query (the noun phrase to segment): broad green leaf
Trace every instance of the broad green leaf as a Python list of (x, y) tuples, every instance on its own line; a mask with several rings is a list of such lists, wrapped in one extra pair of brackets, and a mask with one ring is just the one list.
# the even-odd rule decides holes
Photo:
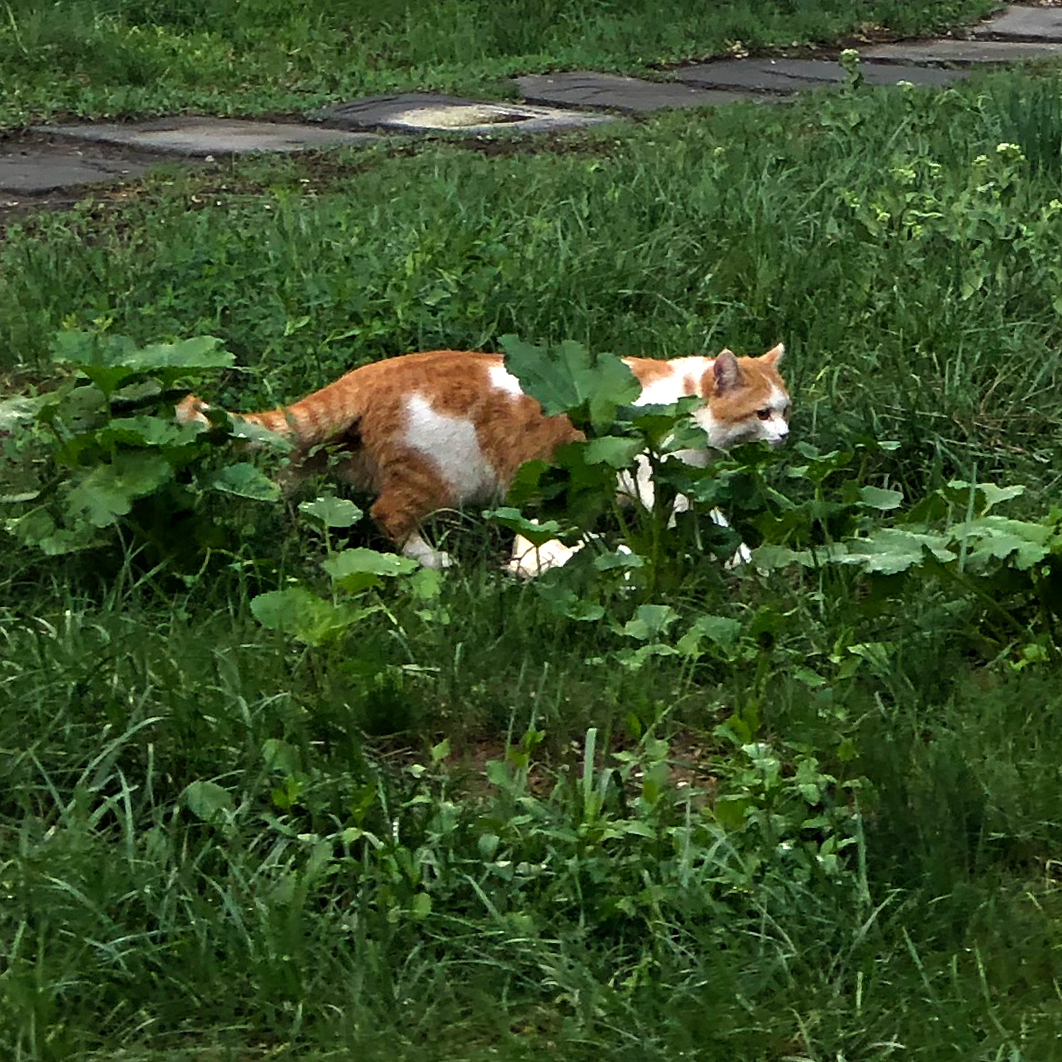
[(978, 485), (985, 496), (985, 511), (987, 512), (996, 505), (1024, 494), (1026, 489), (1024, 485), (1013, 485), (1006, 487), (999, 487), (990, 483), (982, 483)]
[(218, 338), (204, 335), (169, 343), (152, 344), (139, 349), (130, 357), (129, 363), (139, 369), (151, 370), (170, 369), (180, 370), (231, 367), (235, 361), (232, 354), (220, 348), (221, 342)]
[(347, 549), (326, 560), (323, 566), (337, 586), (352, 592), (379, 584), (379, 578), (410, 574), (418, 569), (416, 560), (388, 553), (383, 553), (367, 548)]
[(630, 670), (639, 670), (652, 657), (668, 656), (677, 655), (677, 650), (669, 645), (657, 641), (634, 648), (627, 648), (614, 651), (614, 657), (621, 665)]
[(638, 569), (646, 566), (643, 557), (625, 548), (599, 555), (594, 558), (594, 567), (600, 571), (619, 569)]
[(262, 747), (262, 754), (265, 765), (270, 770), (290, 775), (301, 769), (301, 759), (298, 749), (290, 743), (279, 739), (270, 738), (264, 741)]
[(182, 799), (188, 809), (199, 819), (206, 822), (215, 822), (223, 820), (226, 814), (234, 809), (233, 797), (226, 789), (214, 782), (197, 780), (186, 786), (182, 794)]
[(4, 529), (25, 544), (39, 549), (48, 556), (57, 556), (95, 547), (102, 544), (104, 539), (97, 530), (79, 521), (74, 528), (63, 528), (58, 526), (52, 516), (42, 507), (17, 518), (5, 520)]
[(747, 812), (751, 806), (751, 801), (746, 797), (735, 795), (721, 795), (715, 802), (713, 810), (716, 819), (726, 830), (736, 830), (744, 824)]
[(806, 443), (796, 443), (794, 449), (809, 462), (806, 466), (790, 466), (787, 470), (787, 475), (791, 478), (801, 478), (817, 484), (822, 483), (829, 475), (849, 465), (853, 456), (852, 451), (833, 451), (821, 455), (816, 448)]
[(54, 361), (71, 365), (78, 369), (105, 394), (110, 395), (120, 384), (134, 376), (150, 374), (169, 384), (192, 370), (231, 366), (235, 362), (232, 353), (219, 349), (221, 340), (208, 336), (200, 336), (175, 342), (140, 346), (128, 337), (119, 335), (102, 335), (84, 332), (60, 332), (54, 338), (51, 352)]
[(95, 432), (96, 441), (102, 445), (117, 444), (142, 447), (184, 445), (194, 440), (200, 432), (200, 426), (192, 424), (180, 424), (175, 421), (148, 415), (140, 415), (129, 418), (115, 418)]
[(39, 409), (52, 398), (48, 395), (39, 395), (35, 396), (14, 396), (0, 401), (0, 433), (11, 433), (17, 427), (34, 419)]
[(158, 380), (149, 377), (132, 381), (127, 385), (119, 388), (111, 396), (113, 400), (128, 403), (146, 403), (152, 399), (161, 399), (164, 389)]
[(1013, 556), (1013, 566), (1022, 572), (1044, 560), (1052, 551), (1054, 532), (1050, 526), (1013, 520), (997, 516), (986, 517), (956, 526), (952, 531), (958, 541), (968, 540), (967, 566), (974, 570), (981, 568), (991, 559), (1002, 560)]
[(848, 645), (848, 652), (854, 656), (867, 662), (879, 676), (885, 676), (889, 674), (892, 668), (892, 662), (896, 648), (893, 642), (867, 642)]
[(733, 645), (741, 638), (742, 624), (733, 618), (714, 615), (705, 615), (698, 618), (683, 637), (676, 644), (680, 653), (692, 656), (699, 654), (701, 641), (705, 639), (725, 649)]
[(678, 618), (678, 614), (670, 605), (646, 604), (638, 607), (635, 617), (626, 623), (623, 629), (623, 635), (645, 641), (659, 638), (666, 629)]
[(859, 496), (863, 503), (869, 507), (883, 511), (889, 511), (897, 508), (903, 503), (903, 495), (901, 491), (885, 489), (868, 485), (859, 488)]
[(218, 409), (217, 414), (223, 426), (227, 425), (233, 439), (246, 441), (252, 449), (263, 447), (285, 453), (293, 449), (293, 443), (282, 435), (256, 424), (242, 420), (237, 416), (231, 416)]
[(406, 585), (415, 598), (423, 602), (432, 602), (440, 597), (445, 581), (443, 570), (421, 567), (409, 576)]
[(483, 517), (523, 536), (534, 546), (540, 546), (562, 534), (561, 526), (555, 519), (542, 522), (524, 517), (520, 510), (514, 507), (505, 506), (482, 512)]
[(238, 463), (220, 469), (212, 479), (211, 486), (216, 490), (254, 500), (275, 502), (280, 496), (280, 488), (256, 467), (248, 463)]
[(54, 396), (54, 403), (43, 405), (38, 420), (49, 423), (60, 422), (67, 431), (75, 434), (92, 432), (105, 425), (109, 412), (108, 399), (96, 385), (82, 383), (69, 389), (61, 388)]
[(827, 684), (827, 680), (810, 668), (798, 666), (792, 670), (792, 677), (812, 689), (817, 689)]
[(495, 760), (486, 761), (484, 768), (484, 773), (489, 783), (503, 789), (511, 787), (512, 783), (512, 775), (510, 769), (503, 761)]
[(477, 848), (482, 859), (489, 862), (493, 859), (501, 842), (500, 836), (494, 833), (488, 832), (479, 834), (477, 838)]
[(351, 626), (378, 609), (377, 606), (358, 608), (334, 605), (302, 587), (292, 587), (283, 590), (267, 592), (256, 597), (250, 603), (251, 611), (261, 624), (269, 629), (282, 631), (307, 644), (318, 645), (339, 636)]
[(333, 496), (322, 496), (311, 502), (304, 502), (299, 505), (299, 511), (325, 527), (338, 529), (349, 528), (363, 516), (363, 511), (351, 501)]
[(616, 469), (627, 468), (643, 448), (642, 440), (625, 438), (614, 436), (602, 436), (589, 440), (585, 445), (585, 459), (587, 464), (605, 464)]
[(84, 517), (95, 527), (105, 527), (115, 523), (118, 517), (128, 514), (135, 500), (153, 492), (172, 478), (174, 470), (162, 455), (148, 451), (119, 453), (110, 464), (99, 465), (78, 477), (66, 496), (65, 505), (68, 512), (76, 518)]
[(523, 342), (515, 335), (506, 335), (501, 340), (506, 368), (519, 379), (522, 389), (538, 401), (547, 415), (573, 413), (587, 406), (591, 423), (595, 430), (602, 431), (612, 423), (618, 406), (635, 401), (642, 391), (640, 385), (627, 366), (618, 358), (610, 354), (594, 355), (574, 341), (565, 341), (554, 347), (539, 347)]
[(842, 563), (860, 565), (867, 571), (883, 574), (897, 574), (922, 563), (924, 551), (928, 550), (938, 561), (945, 562), (955, 560), (957, 555), (948, 548), (951, 539), (941, 535), (923, 534), (896, 528), (880, 528), (864, 539), (854, 539), (847, 543), (847, 554), (838, 554), (825, 558)]
[(572, 599), (564, 609), (563, 614), (568, 618), (578, 622), (596, 622), (604, 617), (605, 611), (601, 605), (578, 597), (572, 593)]
[(697, 396), (687, 396), (669, 404), (648, 404), (622, 407), (617, 410), (617, 420), (625, 424), (629, 424), (639, 432), (653, 449), (668, 452), (684, 448), (703, 449), (708, 445), (705, 431), (692, 422), (688, 414), (704, 405), (704, 400)]
[(753, 550), (751, 563), (754, 567), (769, 570), (788, 567), (793, 564), (799, 564), (806, 567), (813, 567), (816, 561), (816, 555), (809, 550), (795, 551), (787, 547), (771, 544), (764, 544)]
[(996, 505), (1022, 495), (1025, 491), (1024, 485), (1014, 485), (1002, 488), (990, 483), (979, 483), (975, 484), (962, 480), (951, 480), (939, 493), (957, 506), (966, 509), (972, 492), (974, 496), (973, 514), (979, 516), (987, 513)]
[(105, 395), (109, 395), (125, 380), (137, 374), (137, 370), (129, 364), (137, 349), (133, 340), (124, 336), (106, 336), (87, 332), (72, 331), (55, 334), (52, 342), (52, 361), (70, 365), (78, 369)]

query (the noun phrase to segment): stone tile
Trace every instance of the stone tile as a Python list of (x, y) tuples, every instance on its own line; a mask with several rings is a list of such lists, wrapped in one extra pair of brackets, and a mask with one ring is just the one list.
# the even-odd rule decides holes
[(336, 105), (310, 114), (313, 119), (352, 129), (378, 129), (397, 132), (416, 133), (451, 131), (475, 135), (508, 132), (549, 132), (607, 121), (608, 117), (552, 108), (519, 104), (482, 102), (434, 94), (411, 93), (401, 95), (366, 98)]
[(150, 164), (148, 160), (133, 160), (99, 157), (70, 148), (55, 149), (54, 147), (43, 146), (38, 148), (0, 154), (0, 191), (20, 195), (41, 195), (69, 188), (100, 183), (110, 183), (142, 175)]
[(888, 44), (859, 50), (863, 60), (881, 60), (903, 63), (935, 65), (971, 65), (1018, 62), (1033, 59), (1048, 59), (1062, 57), (1062, 43), (1046, 43), (988, 40), (945, 40)]
[(256, 152), (290, 152), (376, 139), (372, 136), (306, 124), (205, 118), (177, 118), (133, 123), (102, 123), (38, 127), (33, 131), (51, 135), (124, 146), (135, 149), (195, 156), (241, 154)]
[(515, 82), (523, 98), (533, 103), (571, 107), (603, 108), (629, 112), (644, 112), (663, 109), (722, 105), (744, 99), (758, 99), (752, 94), (708, 90), (671, 82), (661, 83), (630, 77), (584, 71), (519, 76)]
[[(845, 72), (837, 62), (822, 60), (761, 59), (721, 60), (679, 69), (673, 72), (677, 80), (700, 87), (782, 93), (792, 93), (802, 89), (841, 85), (845, 79)], [(872, 85), (890, 85), (902, 80), (921, 86), (942, 86), (967, 77), (965, 72), (904, 65), (863, 63), (861, 68), (866, 83)]]
[(973, 34), (978, 37), (988, 37), (1020, 39), (1032, 41), (1049, 41), (1062, 42), (1062, 9), (1057, 8), (1010, 6), (999, 16), (974, 28)]

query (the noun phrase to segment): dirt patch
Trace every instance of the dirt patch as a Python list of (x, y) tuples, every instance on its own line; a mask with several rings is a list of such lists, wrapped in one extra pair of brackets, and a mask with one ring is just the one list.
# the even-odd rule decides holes
[[(90, 146), (29, 131), (0, 132), (0, 161), (31, 164), (41, 175), (38, 183), (43, 190), (24, 190), (17, 185), (8, 189), (0, 188), (0, 231), (13, 221), (31, 213), (68, 209), (85, 199), (119, 202), (134, 195), (143, 173), (148, 167), (165, 161), (172, 162), (172, 158), (154, 153), (131, 151), (102, 144)], [(84, 179), (64, 183), (83, 163), (87, 174), (98, 172), (98, 179)]]
[[(446, 775), (452, 792), (469, 796), (483, 796), (493, 789), (485, 776), (487, 764), (492, 761), (505, 762), (508, 746), (504, 736), (496, 734), (472, 734), (453, 742), (450, 753), (435, 770)], [(710, 762), (719, 749), (708, 739), (689, 731), (682, 731), (668, 738), (667, 785), (677, 791), (692, 790), (711, 797), (715, 790), (717, 781)], [(538, 799), (546, 798), (561, 774), (576, 778), (583, 770), (585, 747), (582, 741), (574, 740), (562, 745), (551, 745), (547, 742), (532, 750), (527, 789)], [(427, 750), (419, 751), (402, 741), (373, 741), (378, 758), (395, 771), (417, 765), (428, 766)], [(634, 751), (635, 742), (617, 737), (609, 748), (598, 747), (595, 756), (595, 770), (619, 766), (612, 753)], [(636, 766), (630, 772), (626, 788), (628, 798), (636, 796), (641, 788), (643, 773)]]

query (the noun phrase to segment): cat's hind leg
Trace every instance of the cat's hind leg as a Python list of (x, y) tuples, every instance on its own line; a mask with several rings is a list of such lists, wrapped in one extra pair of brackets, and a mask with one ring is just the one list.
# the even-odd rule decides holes
[(447, 553), (432, 548), (420, 534), (419, 525), (431, 513), (452, 504), (449, 489), (429, 461), (418, 455), (406, 452), (378, 469), (379, 496), (370, 510), (371, 518), (400, 549), (403, 555), (417, 561), (425, 568), (448, 568), (453, 562)]

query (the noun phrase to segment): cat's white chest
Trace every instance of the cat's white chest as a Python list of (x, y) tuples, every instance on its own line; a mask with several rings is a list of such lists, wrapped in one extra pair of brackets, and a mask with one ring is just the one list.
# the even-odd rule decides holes
[(498, 478), (493, 467), (484, 454), (478, 440), (474, 424), (466, 417), (438, 412), (422, 395), (414, 394), (406, 399), (405, 444), (429, 460), (449, 489), (455, 504), (493, 495), (499, 488)]

